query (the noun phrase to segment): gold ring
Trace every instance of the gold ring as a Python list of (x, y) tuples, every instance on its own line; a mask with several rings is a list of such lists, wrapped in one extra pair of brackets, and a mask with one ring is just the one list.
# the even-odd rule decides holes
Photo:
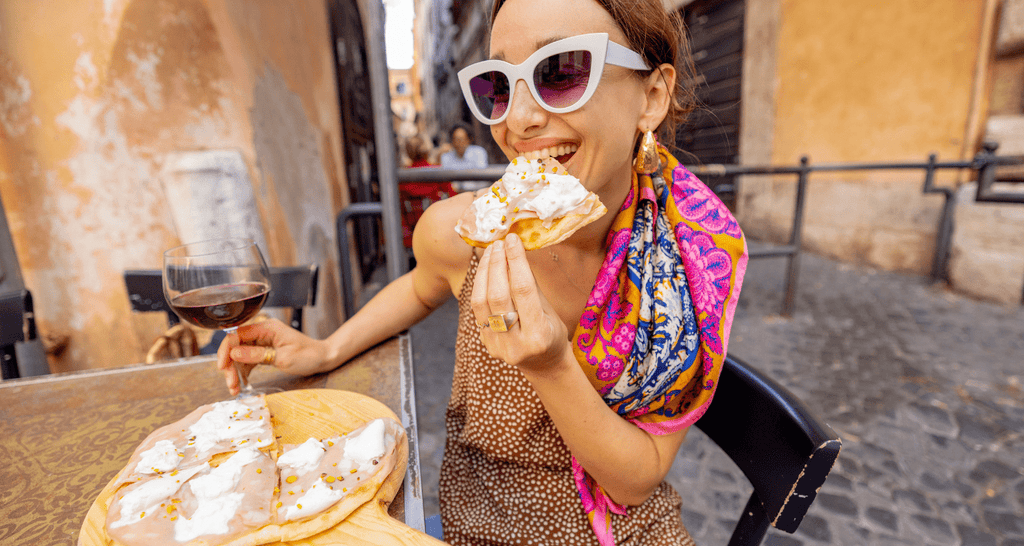
[(492, 315), (488, 317), (488, 324), (493, 332), (506, 332), (518, 321), (518, 313), (514, 311)]
[(266, 347), (265, 350), (264, 356), (261, 362), (262, 364), (271, 365), (273, 364), (276, 358), (276, 350), (272, 347)]

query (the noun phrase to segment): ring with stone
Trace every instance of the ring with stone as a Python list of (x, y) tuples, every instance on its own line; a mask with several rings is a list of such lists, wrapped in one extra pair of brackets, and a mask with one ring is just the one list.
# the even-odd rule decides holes
[(505, 313), (490, 315), (488, 318), (488, 324), (492, 331), (497, 332), (506, 332), (518, 321), (518, 313), (514, 311)]

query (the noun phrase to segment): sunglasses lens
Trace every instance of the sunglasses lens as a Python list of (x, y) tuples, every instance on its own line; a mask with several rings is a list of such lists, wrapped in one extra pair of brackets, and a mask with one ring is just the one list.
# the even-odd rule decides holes
[(485, 118), (494, 119), (500, 118), (508, 107), (509, 95), (509, 86), (507, 77), (503, 73), (496, 71), (491, 71), (478, 75), (470, 80), (469, 85), (474, 102)]
[(534, 70), (534, 84), (542, 100), (549, 106), (556, 108), (565, 108), (576, 104), (584, 93), (588, 85), (591, 72), (591, 55), (589, 51), (570, 51), (551, 56), (541, 61)]

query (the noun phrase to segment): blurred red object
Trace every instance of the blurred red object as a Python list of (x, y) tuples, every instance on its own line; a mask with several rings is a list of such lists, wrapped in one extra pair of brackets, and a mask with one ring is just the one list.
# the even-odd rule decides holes
[[(414, 227), (425, 210), (430, 204), (452, 196), (457, 193), (451, 183), (407, 183), (399, 185), (402, 213), (403, 239), (406, 248), (412, 248), (412, 236)], [(421, 160), (413, 163), (410, 167), (434, 167), (425, 160)]]

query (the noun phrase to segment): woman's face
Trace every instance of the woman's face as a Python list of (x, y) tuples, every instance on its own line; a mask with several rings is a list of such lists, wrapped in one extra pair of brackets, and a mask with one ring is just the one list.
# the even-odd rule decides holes
[[(550, 156), (558, 156), (558, 147), (576, 147), (576, 152), (559, 157), (571, 173), (587, 187), (599, 195), (609, 208), (616, 204), (606, 199), (625, 196), (623, 188), (629, 186), (632, 156), (645, 97), (643, 82), (628, 69), (606, 64), (596, 93), (578, 110), (562, 114), (548, 112), (538, 105), (524, 81), (517, 82), (507, 118), (502, 122), (491, 126), (492, 136), (509, 158), (549, 149)], [(513, 64), (521, 63), (539, 48), (553, 41), (582, 34), (601, 32), (607, 33), (613, 42), (630, 47), (622, 31), (607, 12), (595, 0), (509, 0), (500, 9), (493, 25), (490, 46), (491, 58), (501, 59)]]

